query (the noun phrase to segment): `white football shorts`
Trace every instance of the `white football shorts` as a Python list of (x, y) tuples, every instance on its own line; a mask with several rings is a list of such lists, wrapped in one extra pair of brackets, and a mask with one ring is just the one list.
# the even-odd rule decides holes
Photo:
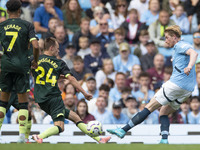
[(170, 81), (167, 81), (167, 82), (163, 84), (159, 91), (155, 94), (155, 99), (162, 105), (170, 105), (174, 110), (178, 110), (180, 106), (181, 102), (182, 103), (188, 99), (192, 93), (191, 91), (188, 91), (181, 88), (175, 84)]

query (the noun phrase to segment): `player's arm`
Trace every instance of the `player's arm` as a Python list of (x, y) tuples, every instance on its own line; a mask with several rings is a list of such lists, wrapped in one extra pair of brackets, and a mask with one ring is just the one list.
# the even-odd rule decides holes
[(80, 85), (76, 79), (76, 78), (73, 77), (71, 72), (70, 70), (64, 61), (60, 60), (62, 61), (61, 67), (60, 78), (68, 79), (71, 84), (79, 91), (84, 95), (87, 100), (88, 100), (92, 99), (92, 95), (87, 93)]
[(71, 84), (77, 89), (79, 90), (77, 91), (79, 91), (84, 95), (87, 100), (88, 100), (92, 99), (92, 95), (87, 93), (80, 85), (76, 79), (76, 78), (72, 76), (69, 74), (68, 74), (64, 77), (67, 79), (68, 79)]
[(190, 56), (190, 60), (188, 65), (185, 69), (184, 67), (184, 73), (188, 75), (189, 75), (190, 71), (196, 62), (198, 54), (196, 51), (190, 48), (190, 49), (186, 51), (186, 54)]
[(37, 68), (37, 64), (39, 57), (39, 44), (37, 40), (38, 39), (35, 34), (34, 28), (32, 24), (29, 24), (29, 38), (31, 43), (33, 47), (33, 54), (34, 58), (32, 62), (32, 68), (35, 69)]

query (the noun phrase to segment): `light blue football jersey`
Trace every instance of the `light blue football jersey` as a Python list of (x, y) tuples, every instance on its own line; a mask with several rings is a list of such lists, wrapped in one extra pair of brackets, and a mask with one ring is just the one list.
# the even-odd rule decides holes
[(184, 67), (185, 69), (188, 65), (190, 60), (190, 56), (186, 54), (187, 50), (192, 49), (194, 49), (193, 46), (186, 42), (181, 40), (175, 44), (173, 48), (174, 50), (172, 57), (173, 63), (172, 61), (173, 66), (173, 70), (172, 75), (170, 78), (170, 81), (174, 83), (181, 88), (186, 90), (189, 91), (193, 91), (196, 83), (196, 79), (195, 64), (192, 68), (189, 75), (187, 76), (184, 72)]

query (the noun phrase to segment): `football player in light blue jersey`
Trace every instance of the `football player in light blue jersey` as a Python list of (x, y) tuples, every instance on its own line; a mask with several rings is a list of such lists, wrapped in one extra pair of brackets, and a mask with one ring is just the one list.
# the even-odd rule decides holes
[(161, 107), (160, 113), (161, 131), (162, 138), (160, 143), (168, 144), (169, 124), (168, 115), (173, 112), (179, 109), (181, 103), (188, 99), (194, 89), (196, 78), (195, 67), (194, 65), (196, 61), (198, 55), (190, 44), (181, 40), (181, 31), (180, 26), (174, 25), (166, 28), (165, 31), (165, 46), (168, 47), (173, 48), (174, 50), (172, 61), (173, 61), (173, 71), (170, 80), (163, 84), (162, 87), (154, 96), (141, 112), (138, 112), (129, 122), (129, 123), (122, 128), (112, 129), (107, 130), (109, 133), (114, 134), (123, 139), (127, 131), (144, 121), (148, 116), (152, 112), (160, 107)]

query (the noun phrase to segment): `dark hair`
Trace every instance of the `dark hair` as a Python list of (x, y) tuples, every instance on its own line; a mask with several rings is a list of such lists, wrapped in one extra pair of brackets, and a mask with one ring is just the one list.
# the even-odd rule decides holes
[(195, 99), (197, 99), (199, 103), (200, 101), (200, 100), (198, 96), (193, 96), (190, 98), (190, 102), (191, 102)]
[(197, 33), (199, 33), (200, 35), (200, 31), (195, 31), (193, 34), (193, 35)]
[(142, 36), (149, 35), (149, 34), (148, 30), (143, 29), (143, 30), (140, 31), (139, 35)]
[(146, 77), (150, 78), (150, 75), (146, 72), (141, 72), (139, 76), (139, 80), (141, 77)]
[(103, 84), (99, 87), (99, 91), (103, 90), (107, 92), (111, 91), (110, 90), (110, 88), (107, 84)]
[(119, 76), (117, 75), (123, 75), (126, 79), (126, 75), (122, 72), (117, 72), (115, 77)]
[(9, 0), (6, 4), (6, 6), (9, 12), (10, 11), (11, 12), (15, 12), (19, 10), (20, 9), (22, 4), (20, 0)]
[(131, 93), (132, 89), (129, 87), (125, 87), (122, 89), (122, 93)]
[(173, 67), (167, 67), (164, 69), (164, 73), (168, 74), (172, 74), (173, 69), (171, 68)]
[(111, 87), (109, 88), (113, 88), (114, 86), (114, 82), (111, 78), (107, 78), (108, 86), (110, 83)]
[[(74, 93), (75, 91), (74, 96), (76, 93), (76, 88), (70, 83), (69, 83), (64, 86), (64, 91), (65, 93), (68, 85), (72, 85), (73, 89), (74, 87)], [(67, 94), (67, 93), (66, 92), (66, 94)]]
[[(114, 12), (115, 16), (118, 16), (119, 11), (118, 10), (118, 5), (122, 3), (126, 5), (127, 8), (127, 1), (125, 0), (116, 0), (116, 1), (115, 14)], [(126, 12), (124, 17), (126, 18), (128, 13), (128, 10), (126, 8)]]
[(125, 32), (124, 28), (120, 27), (121, 28), (117, 28), (114, 32), (114, 34), (119, 34), (125, 36)]
[(48, 49), (52, 46), (55, 46), (57, 41), (56, 40), (55, 38), (51, 37), (47, 38), (46, 38), (44, 42), (44, 49), (45, 51), (50, 50)]
[(80, 116), (79, 112), (78, 111), (78, 106), (81, 104), (79, 103), (84, 103), (86, 106), (86, 116), (89, 115), (88, 108), (88, 106), (85, 100), (86, 99), (81, 99), (79, 102), (78, 100), (76, 113)]

